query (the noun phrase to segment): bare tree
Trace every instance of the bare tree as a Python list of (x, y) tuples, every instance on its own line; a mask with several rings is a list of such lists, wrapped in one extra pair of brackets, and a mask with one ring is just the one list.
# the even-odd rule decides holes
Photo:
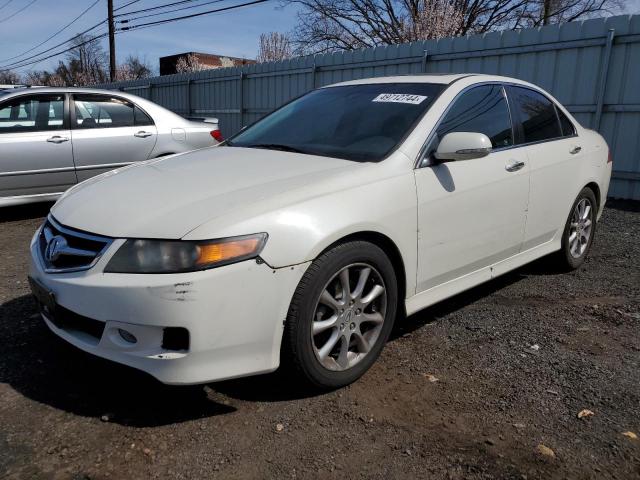
[(195, 72), (209, 69), (209, 67), (201, 63), (198, 59), (196, 55), (190, 53), (185, 56), (181, 56), (178, 60), (176, 64), (176, 73), (184, 73)]
[(538, 0), (530, 2), (526, 11), (523, 16), (522, 25), (526, 27), (532, 27), (551, 24), (563, 23), (590, 17), (595, 15), (610, 14), (614, 13), (623, 4), (623, 0)]
[(0, 84), (7, 84), (11, 85), (20, 84), (21, 80), (20, 75), (15, 72), (11, 70), (4, 70), (0, 72)]
[(339, 50), (351, 50), (382, 45), (396, 44), (425, 39), (438, 38), (457, 34), (461, 30), (462, 18), (458, 8), (450, 0), (291, 0), (302, 7), (298, 14), (298, 24), (294, 31), (293, 40), (297, 53), (316, 53)]
[(259, 46), (259, 53), (256, 60), (259, 62), (279, 61), (291, 58), (293, 55), (291, 43), (288, 36), (284, 34), (276, 32), (269, 32), (260, 35)]
[(287, 0), (299, 6), (298, 23), (294, 31), (292, 42), (296, 48), (296, 53), (314, 53), (341, 50), (348, 50), (474, 33), (483, 33), (500, 29), (511, 29), (570, 21), (589, 17), (596, 13), (607, 13), (622, 0)]
[(153, 75), (152, 67), (145, 58), (141, 59), (136, 56), (130, 55), (126, 58), (125, 62), (118, 65), (116, 71), (116, 80), (120, 81), (125, 80), (134, 80), (148, 78)]
[(36, 86), (54, 86), (58, 87), (67, 85), (60, 75), (54, 72), (44, 71), (30, 71), (26, 73), (24, 77), (24, 81), (27, 85)]
[(100, 40), (82, 35), (74, 39), (74, 43), (75, 47), (67, 54), (67, 63), (60, 62), (56, 71), (63, 79), (67, 85), (88, 85), (103, 82), (107, 80), (107, 56), (101, 44)]

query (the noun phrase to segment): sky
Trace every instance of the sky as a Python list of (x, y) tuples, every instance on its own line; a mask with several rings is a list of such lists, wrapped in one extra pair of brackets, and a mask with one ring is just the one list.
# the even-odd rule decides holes
[[(116, 55), (119, 62), (131, 54), (146, 59), (157, 72), (159, 64), (158, 59), (163, 56), (192, 51), (250, 58), (255, 58), (258, 52), (258, 41), (261, 33), (273, 31), (288, 32), (295, 27), (297, 10), (295, 6), (283, 6), (282, 0), (271, 0), (264, 3), (144, 29), (121, 33), (116, 36)], [(96, 0), (0, 0), (0, 68), (20, 59), (6, 60), (30, 49), (46, 39), (69, 22)], [(107, 0), (100, 1), (80, 19), (53, 39), (25, 56), (30, 56), (65, 40), (105, 19), (107, 15)], [(234, 4), (244, 3), (249, 0), (220, 0), (200, 8), (176, 12), (167, 16), (160, 16), (138, 20), (144, 22), (197, 12)], [(139, 0), (119, 13), (148, 8), (174, 2), (178, 0)], [(31, 66), (16, 69), (20, 74), (32, 69), (53, 69), (59, 59), (54, 58)], [(623, 0), (623, 13), (640, 13), (640, 0)], [(116, 9), (132, 0), (113, 0)], [(212, 0), (191, 0), (193, 5), (208, 3)], [(93, 32), (107, 31), (105, 26)], [(186, 6), (190, 3), (185, 3), (171, 8)], [(103, 41), (106, 52), (108, 45)]]
[[(158, 57), (192, 51), (250, 58), (255, 58), (258, 52), (258, 41), (261, 33), (273, 31), (288, 32), (295, 26), (297, 9), (291, 6), (283, 6), (280, 1), (276, 0), (255, 5), (144, 29), (116, 34), (116, 58), (121, 61), (131, 54), (144, 58), (157, 70), (159, 66)], [(23, 11), (8, 20), (2, 21), (34, 0), (12, 0), (5, 8), (1, 8), (9, 0), (0, 0), (0, 67), (19, 60), (6, 60), (32, 48), (49, 37), (86, 9), (95, 0), (37, 0)], [(101, 0), (93, 8), (66, 30), (42, 46), (24, 57), (28, 57), (53, 46), (98, 23), (107, 17), (107, 0)], [(220, 2), (163, 16), (141, 19), (140, 23), (219, 8), (223, 6), (244, 3), (248, 0), (220, 0)], [(174, 2), (178, 0), (141, 0), (117, 13), (142, 9)], [(31, 66), (15, 69), (21, 73), (31, 70), (53, 69), (59, 60), (54, 58)], [(123, 5), (132, 0), (114, 0), (114, 8)], [(193, 4), (206, 4), (208, 0), (195, 0)], [(102, 45), (108, 51), (106, 38)], [(106, 31), (106, 26), (93, 32)], [(171, 8), (179, 8), (187, 4)]]

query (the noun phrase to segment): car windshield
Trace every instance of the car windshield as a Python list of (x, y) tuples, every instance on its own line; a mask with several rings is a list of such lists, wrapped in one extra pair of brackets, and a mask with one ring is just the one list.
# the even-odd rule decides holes
[(326, 156), (356, 161), (378, 162), (385, 158), (408, 134), (445, 86), (440, 84), (418, 83), (378, 83), (331, 87), (315, 90), (293, 101), (242, 131), (226, 143), (230, 146), (271, 149)]

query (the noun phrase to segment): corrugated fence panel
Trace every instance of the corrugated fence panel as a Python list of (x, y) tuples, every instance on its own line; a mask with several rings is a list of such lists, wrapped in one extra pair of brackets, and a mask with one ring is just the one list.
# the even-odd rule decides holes
[(100, 88), (118, 89), (149, 99), (184, 116), (219, 118), (222, 134), (229, 136), (292, 99), (312, 89), (338, 82), (371, 77), (427, 73), (455, 73), (466, 72), (495, 74), (519, 78), (536, 84), (549, 91), (568, 108), (582, 125), (598, 130), (607, 140), (614, 158), (614, 173), (609, 192), (612, 197), (640, 199), (640, 15), (612, 17), (515, 31), (494, 32), (482, 35), (415, 42), (406, 44), (296, 58), (284, 61), (228, 68), (101, 85)]

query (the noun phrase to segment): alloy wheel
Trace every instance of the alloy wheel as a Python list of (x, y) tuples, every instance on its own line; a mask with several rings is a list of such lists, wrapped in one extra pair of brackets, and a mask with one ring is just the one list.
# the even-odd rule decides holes
[(593, 223), (593, 211), (591, 203), (588, 198), (582, 198), (576, 205), (573, 212), (568, 235), (569, 250), (572, 258), (580, 258), (585, 252), (589, 244), (590, 237)]
[(364, 263), (358, 263), (345, 266), (331, 278), (322, 291), (315, 307), (311, 331), (311, 340), (316, 358), (328, 370), (343, 371), (351, 368), (362, 360), (374, 346), (380, 334), (386, 317), (387, 294), (384, 282), (379, 272), (371, 265)]

